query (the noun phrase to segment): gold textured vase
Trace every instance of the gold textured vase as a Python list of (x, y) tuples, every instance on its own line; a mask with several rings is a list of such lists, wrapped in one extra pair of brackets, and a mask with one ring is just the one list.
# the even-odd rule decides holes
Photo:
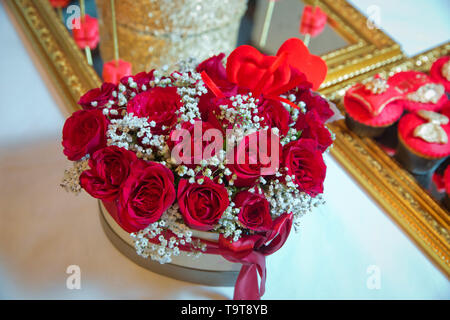
[[(117, 29), (120, 58), (132, 63), (134, 73), (176, 63), (180, 60), (190, 57), (195, 57), (200, 61), (212, 55), (222, 52), (227, 54), (233, 50), (236, 45), (240, 21), (246, 9), (246, 0), (121, 0), (115, 2)], [(100, 32), (100, 51), (103, 61), (111, 61), (114, 57), (110, 0), (97, 0)]]

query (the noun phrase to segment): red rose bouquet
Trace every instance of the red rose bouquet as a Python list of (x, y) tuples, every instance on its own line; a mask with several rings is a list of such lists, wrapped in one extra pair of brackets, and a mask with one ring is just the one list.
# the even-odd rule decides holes
[[(117, 86), (107, 83), (86, 93), (79, 102), (82, 108), (67, 119), (63, 129), (64, 153), (75, 165), (67, 171), (63, 184), (68, 189), (78, 193), (82, 188), (93, 197), (100, 200), (120, 227), (132, 235), (137, 254), (165, 263), (184, 251), (221, 255), (229, 261), (243, 263), (235, 288), (235, 298), (258, 298), (264, 293), (265, 257), (279, 249), (285, 242), (293, 225), (299, 217), (321, 202), (326, 169), (322, 154), (332, 145), (332, 136), (324, 124), (334, 113), (326, 100), (314, 92), (325, 78), (327, 65), (318, 57), (311, 54), (299, 39), (288, 39), (275, 56), (266, 56), (249, 46), (241, 46), (232, 52), (225, 63), (223, 53), (208, 59), (199, 64), (192, 60), (180, 62), (175, 71), (154, 70), (123, 78)], [(218, 242), (203, 241), (193, 236), (193, 230), (218, 234)], [(258, 284), (257, 271), (262, 279)]]

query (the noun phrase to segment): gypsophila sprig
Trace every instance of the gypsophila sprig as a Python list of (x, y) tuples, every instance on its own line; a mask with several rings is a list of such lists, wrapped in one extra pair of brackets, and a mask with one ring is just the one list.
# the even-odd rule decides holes
[(64, 177), (61, 184), (60, 184), (66, 191), (75, 193), (76, 194), (80, 193), (82, 189), (79, 182), (80, 176), (82, 172), (88, 169), (88, 157), (74, 162), (72, 168), (66, 169), (64, 173)]

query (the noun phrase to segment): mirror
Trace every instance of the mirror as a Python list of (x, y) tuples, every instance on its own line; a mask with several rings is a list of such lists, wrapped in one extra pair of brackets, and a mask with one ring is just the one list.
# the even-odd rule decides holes
[[(448, 45), (443, 45), (427, 53), (411, 58), (409, 64), (400, 65), (394, 69), (387, 69), (381, 70), (376, 74), (346, 88), (344, 96), (340, 100), (339, 104), (346, 116), (345, 126), (363, 139), (372, 139), (382, 151), (412, 176), (423, 189), (427, 193), (446, 210), (450, 213), (450, 201), (446, 198), (444, 175), (445, 170), (449, 167), (450, 157), (446, 150), (448, 139), (446, 130), (450, 131), (447, 127), (450, 107), (448, 85), (448, 80), (441, 74), (448, 65)], [(380, 121), (389, 114), (393, 118), (381, 126), (375, 121)], [(369, 107), (377, 108), (382, 105), (378, 101), (389, 101), (394, 101), (386, 104), (383, 109), (370, 109)], [(426, 123), (438, 123), (432, 127)], [(377, 89), (376, 93), (372, 88)]]
[[(272, 19), (268, 32), (266, 45), (261, 49), (267, 53), (272, 55), (276, 54), (277, 50), (286, 39), (293, 37), (299, 37), (304, 39), (304, 36), (299, 33), (300, 24), (302, 13), (306, 4), (298, 0), (285, 0), (276, 2), (273, 10)], [(323, 31), (318, 36), (311, 39), (308, 46), (311, 53), (318, 55), (323, 55), (347, 46), (351, 43), (343, 37), (335, 30), (330, 26), (336, 24), (332, 21), (328, 21)], [(253, 23), (253, 27), (251, 31), (251, 41), (253, 45), (258, 45), (261, 35), (269, 2), (267, 1), (256, 1)]]
[[(398, 47), (389, 54), (377, 51), (378, 47), (393, 43), (385, 35), (374, 32), (378, 37), (372, 37), (371, 30), (365, 30), (366, 35), (347, 23), (365, 23), (363, 16), (345, 1), (315, 1), (311, 3), (294, 0), (274, 1), (271, 19), (266, 19), (270, 0), (230, 0), (227, 6), (217, 3), (216, 13), (201, 6), (201, 1), (185, 2), (187, 1), (172, 2), (172, 6), (151, 7), (144, 10), (137, 5), (130, 5), (137, 2), (122, 1), (117, 2), (115, 10), (120, 59), (132, 61), (134, 73), (159, 67), (168, 62), (178, 61), (180, 57), (195, 56), (202, 59), (220, 52), (230, 52), (236, 45), (247, 44), (255, 46), (267, 54), (275, 54), (278, 47), (287, 39), (291, 37), (305, 38), (299, 31), (300, 21), (305, 5), (318, 5), (327, 15), (327, 22), (323, 31), (309, 41), (309, 47), (312, 53), (323, 56), (329, 67), (329, 73), (323, 87), (331, 85), (340, 78), (345, 66), (343, 58), (348, 60), (349, 54), (357, 51), (363, 61), (368, 55), (373, 59), (382, 54), (385, 58), (391, 55), (398, 55)], [(98, 19), (100, 30), (100, 44), (92, 50), (93, 66), (97, 74), (102, 77), (103, 59), (113, 60), (113, 43), (110, 0), (85, 0), (85, 13)], [(79, 0), (72, 0), (66, 7), (54, 10), (65, 27), (71, 34), (70, 26), (80, 4)], [(178, 17), (165, 14), (164, 10), (180, 10), (175, 4), (182, 3), (186, 7), (186, 12), (198, 11), (202, 14), (190, 14), (190, 20), (170, 24)], [(188, 24), (200, 19), (204, 13), (208, 22), (212, 13), (219, 16), (220, 10), (224, 10), (220, 24), (186, 29)], [(263, 47), (259, 47), (262, 31), (268, 20), (267, 42)], [(376, 40), (373, 45), (366, 41), (367, 36)], [(355, 63), (352, 67), (357, 73), (360, 66)], [(227, 8), (232, 5), (234, 9), (230, 12)], [(131, 20), (127, 15), (134, 16)], [(168, 52), (167, 47), (172, 48)]]
[[(411, 174), (396, 157), (387, 153), (383, 147), (380, 140), (358, 134), (347, 125), (345, 121), (341, 120), (330, 125), (330, 129), (337, 135), (331, 153), (354, 178), (378, 203), (390, 216), (395, 222), (403, 228), (406, 232), (441, 269), (445, 274), (450, 275), (450, 215), (441, 201), (445, 196), (445, 192), (437, 192), (430, 187), (429, 182), (434, 172), (441, 173), (445, 165), (445, 160), (440, 168), (430, 171), (425, 179), (419, 175)], [(359, 76), (336, 85), (336, 90), (329, 96), (345, 114), (344, 97), (349, 88), (358, 83), (364, 83), (379, 74), (387, 78), (402, 71), (413, 70), (428, 73), (433, 63), (439, 58), (450, 54), (450, 44), (448, 43), (418, 55), (384, 67), (373, 70), (363, 76)], [(393, 132), (387, 133), (387, 138), (391, 138), (392, 143), (395, 138), (395, 126)], [(423, 182), (428, 182), (427, 186)]]

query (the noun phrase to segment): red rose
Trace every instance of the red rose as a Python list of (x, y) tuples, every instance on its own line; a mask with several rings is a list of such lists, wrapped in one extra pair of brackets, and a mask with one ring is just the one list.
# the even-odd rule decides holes
[(201, 120), (206, 123), (209, 123), (216, 128), (222, 131), (225, 129), (221, 126), (223, 121), (218, 119), (218, 117), (221, 113), (220, 105), (225, 105), (229, 104), (229, 100), (226, 98), (216, 98), (210, 91), (206, 94), (202, 94), (199, 100), (198, 106), (200, 114)]
[(218, 98), (210, 89), (206, 94), (202, 94), (199, 99), (198, 107), (200, 112), (202, 121), (208, 122), (218, 129), (223, 131), (222, 123), (216, 118), (221, 112), (220, 105), (230, 105), (231, 101), (227, 98), (234, 96), (238, 93), (238, 87), (234, 84), (228, 81), (225, 67), (223, 66), (222, 61), (226, 54), (222, 53), (207, 59), (198, 65), (196, 71), (200, 73), (204, 71), (211, 79), (224, 96), (225, 97)]
[(180, 211), (183, 216), (185, 223), (192, 228), (205, 231), (211, 230), (218, 222), (224, 212), (229, 205), (228, 193), (225, 187), (222, 185), (214, 183), (211, 179), (205, 177), (203, 184), (194, 183), (190, 183), (185, 179), (181, 179), (178, 186), (178, 190), (177, 194)]
[(225, 54), (223, 53), (218, 54), (220, 55), (213, 56), (205, 60), (197, 66), (196, 70), (199, 74), (203, 71), (205, 71), (211, 79), (215, 82), (218, 80), (226, 80), (227, 78), (226, 70), (222, 63), (223, 58), (224, 60)]
[(236, 148), (234, 148), (234, 157), (232, 158), (228, 154), (229, 162), (228, 167), (233, 174), (237, 177), (234, 181), (234, 185), (237, 187), (253, 187), (260, 176), (269, 176), (275, 174), (275, 173), (279, 167), (279, 161), (281, 146), (279, 142), (279, 137), (266, 130), (253, 133), (243, 138)]
[(228, 105), (230, 106), (233, 102), (228, 98), (234, 96), (238, 93), (238, 88), (236, 85), (229, 82), (225, 80), (214, 80), (217, 87), (218, 87), (225, 97), (217, 98), (213, 92), (209, 91), (207, 93), (200, 96), (198, 106), (202, 121), (208, 122), (216, 128), (222, 131), (228, 124), (224, 121), (217, 118), (221, 113), (222, 111), (219, 107), (223, 105)]
[(116, 146), (108, 146), (95, 152), (89, 160), (90, 169), (83, 172), (80, 177), (80, 184), (89, 194), (95, 198), (107, 201), (112, 201), (117, 199), (120, 189), (121, 184), (126, 180), (129, 174), (131, 163), (137, 160), (135, 153)]
[(119, 203), (118, 218), (122, 227), (128, 232), (135, 232), (145, 228), (150, 224), (159, 220), (161, 216), (173, 203), (176, 198), (173, 173), (168, 168), (161, 164), (154, 162), (148, 162), (141, 160), (131, 163), (130, 173), (127, 179), (122, 185), (119, 197)]
[(289, 129), (289, 125), (291, 121), (290, 115), (286, 108), (283, 106), (281, 102), (267, 99), (263, 99), (259, 107), (260, 115), (264, 118), (263, 123), (271, 128), (278, 128), (280, 135), (285, 136)]
[(108, 124), (101, 110), (95, 109), (93, 110), (80, 110), (73, 113), (66, 121), (63, 128), (63, 137), (62, 144), (64, 148), (64, 153), (70, 161), (74, 161), (79, 160), (87, 154), (91, 154), (102, 147), (106, 146), (106, 132)]
[[(189, 122), (183, 122), (181, 126), (181, 130), (175, 129), (170, 133), (170, 138), (167, 142), (168, 147), (173, 153), (179, 164), (183, 164), (191, 167), (200, 164), (201, 160), (205, 159), (206, 160), (215, 155), (214, 138), (209, 139), (205, 134), (209, 129), (211, 133), (218, 133), (216, 134), (222, 136), (221, 131), (209, 123), (197, 120), (193, 124)], [(189, 135), (184, 138), (183, 134), (184, 129)], [(221, 150), (223, 145), (223, 141), (218, 141)], [(184, 139), (190, 139), (190, 143)]]
[(111, 83), (105, 82), (100, 88), (96, 88), (89, 91), (85, 94), (79, 99), (78, 104), (82, 106), (84, 110), (85, 109), (89, 109), (98, 108), (103, 106), (110, 100), (115, 100), (112, 95), (113, 91), (116, 90), (116, 85)]
[(139, 117), (148, 117), (149, 121), (153, 121), (156, 123), (156, 127), (152, 128), (152, 133), (162, 135), (160, 134), (165, 134), (176, 124), (177, 118), (176, 112), (182, 105), (181, 99), (177, 92), (177, 88), (173, 87), (156, 87), (139, 94), (129, 101), (127, 107), (127, 112)]
[[(142, 92), (142, 86), (144, 85), (148, 87), (146, 88), (149, 88), (149, 84), (154, 78), (154, 70), (149, 71), (151, 72), (141, 72), (133, 76), (126, 76), (121, 79), (120, 82), (132, 91), (135, 92)], [(130, 78), (132, 79), (134, 83), (136, 83), (137, 87), (135, 88), (130, 88), (129, 84)]]
[(309, 139), (302, 139), (291, 142), (284, 147), (283, 154), (283, 164), (288, 170), (286, 175), (294, 176), (293, 182), (297, 184), (299, 190), (313, 196), (323, 192), (323, 182), (325, 178), (326, 170), (326, 166), (323, 160), (322, 154), (318, 149), (316, 141)]
[(315, 93), (308, 87), (303, 86), (296, 89), (298, 90), (292, 93), (296, 96), (296, 102), (303, 101), (306, 105), (306, 109), (309, 111), (314, 110), (316, 111), (321, 121), (324, 123), (335, 114), (330, 107), (328, 101), (320, 96), (319, 94)]
[(247, 191), (241, 191), (236, 195), (234, 199), (235, 207), (240, 209), (238, 216), (239, 221), (241, 222), (243, 226), (249, 229), (256, 231), (267, 231), (271, 228), (272, 224), (272, 220), (270, 212), (270, 205), (264, 195), (259, 193), (254, 193)]
[(323, 153), (333, 142), (330, 131), (325, 127), (316, 111), (312, 110), (307, 112), (306, 114), (300, 113), (296, 123), (295, 128), (301, 132), (301, 138), (312, 139), (317, 142), (318, 149)]

